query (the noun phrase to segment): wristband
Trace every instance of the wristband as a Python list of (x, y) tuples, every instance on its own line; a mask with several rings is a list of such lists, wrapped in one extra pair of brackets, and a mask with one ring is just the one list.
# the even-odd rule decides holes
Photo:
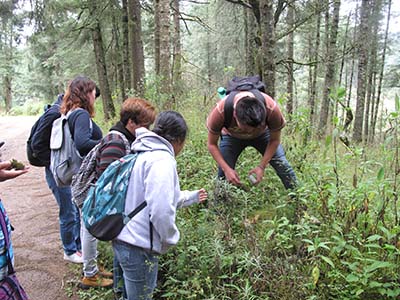
[(260, 165), (256, 166), (261, 169), (263, 172), (265, 169), (265, 167), (263, 167)]

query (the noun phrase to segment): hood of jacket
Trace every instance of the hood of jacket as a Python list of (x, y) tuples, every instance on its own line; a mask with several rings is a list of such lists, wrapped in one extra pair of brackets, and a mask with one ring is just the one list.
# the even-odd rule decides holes
[(121, 133), (126, 137), (130, 144), (135, 140), (135, 136), (127, 129), (121, 121), (118, 121), (115, 125), (111, 127), (110, 131), (117, 131)]
[(143, 152), (161, 150), (169, 152), (174, 157), (174, 151), (173, 147), (169, 141), (149, 130), (143, 127), (136, 129), (135, 134), (136, 132), (136, 139), (132, 145), (131, 150), (135, 152)]

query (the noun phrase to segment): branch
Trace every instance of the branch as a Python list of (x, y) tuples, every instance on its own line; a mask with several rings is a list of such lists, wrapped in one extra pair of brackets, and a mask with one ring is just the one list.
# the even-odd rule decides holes
[(243, 6), (247, 8), (253, 8), (249, 3), (239, 0), (226, 0), (226, 1), (231, 3), (236, 4)]

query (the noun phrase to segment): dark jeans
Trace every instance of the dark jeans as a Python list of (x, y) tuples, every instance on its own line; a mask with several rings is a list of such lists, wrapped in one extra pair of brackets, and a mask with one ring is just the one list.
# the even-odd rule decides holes
[[(222, 135), (220, 142), (220, 150), (224, 159), (230, 167), (234, 169), (237, 161), (240, 155), (246, 147), (251, 146), (258, 150), (259, 153), (264, 154), (270, 138), (269, 129), (264, 134), (256, 138), (247, 140), (235, 138), (228, 135)], [(279, 145), (274, 155), (269, 163), (274, 169), (277, 175), (278, 175), (286, 189), (292, 189), (296, 187), (297, 179), (293, 169), (287, 160), (282, 145)], [(221, 178), (226, 178), (221, 168), (219, 166), (218, 176)]]
[(59, 214), (60, 234), (63, 246), (64, 251), (68, 256), (78, 251), (81, 251), (80, 228), (80, 216), (79, 211), (76, 205), (72, 200), (71, 190), (70, 187), (65, 187), (61, 188), (57, 186), (50, 169), (46, 167), (45, 170), (46, 179), (47, 183), (55, 198), (59, 207)]

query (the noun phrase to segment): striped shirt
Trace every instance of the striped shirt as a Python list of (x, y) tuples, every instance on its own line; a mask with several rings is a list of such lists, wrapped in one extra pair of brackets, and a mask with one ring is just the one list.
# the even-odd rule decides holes
[(98, 179), (104, 171), (111, 163), (127, 154), (126, 149), (127, 148), (123, 139), (119, 134), (115, 133), (108, 133), (103, 139), (97, 153), (96, 162), (96, 175)]

